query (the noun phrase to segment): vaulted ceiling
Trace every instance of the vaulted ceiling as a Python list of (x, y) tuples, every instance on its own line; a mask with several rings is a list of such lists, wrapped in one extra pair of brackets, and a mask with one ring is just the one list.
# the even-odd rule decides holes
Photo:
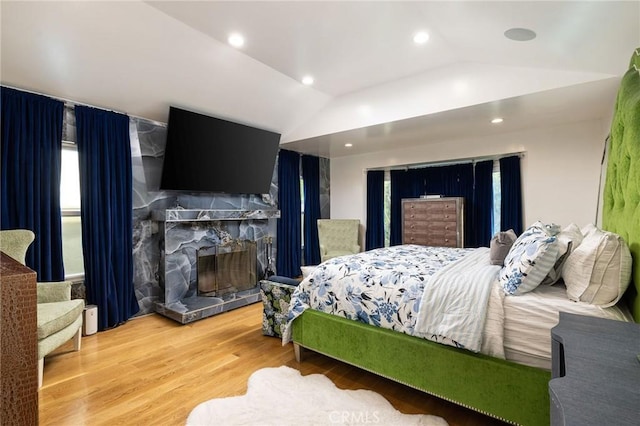
[[(166, 122), (170, 104), (282, 133), (282, 142), (291, 149), (331, 157), (391, 149), (429, 141), (604, 117), (610, 114), (620, 76), (626, 71), (632, 50), (640, 46), (640, 1), (514, 1), (508, 2), (462, 1), (384, 2), (162, 1), (13, 2), (1, 1), (1, 84)], [(503, 34), (511, 28), (528, 28), (537, 34), (532, 41), (513, 41)], [(240, 32), (247, 40), (242, 48), (231, 47), (226, 41), (231, 32)], [(429, 33), (429, 42), (418, 46), (411, 40), (418, 30)], [(498, 114), (506, 120), (499, 126), (491, 126), (489, 121)], [(300, 83), (304, 75), (312, 75), (315, 81), (311, 87)], [(343, 148), (346, 141), (354, 143), (352, 149)]]

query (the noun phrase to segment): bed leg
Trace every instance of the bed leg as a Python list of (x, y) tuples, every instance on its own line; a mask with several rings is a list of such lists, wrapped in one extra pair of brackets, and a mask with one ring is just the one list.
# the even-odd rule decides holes
[(294, 350), (295, 358), (298, 363), (302, 362), (303, 358), (304, 348), (298, 344), (294, 342), (293, 344)]

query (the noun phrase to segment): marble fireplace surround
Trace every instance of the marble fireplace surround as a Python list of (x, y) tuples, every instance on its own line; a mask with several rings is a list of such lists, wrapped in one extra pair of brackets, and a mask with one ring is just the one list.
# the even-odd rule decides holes
[(248, 240), (257, 242), (257, 281), (261, 278), (267, 265), (265, 250), (266, 237), (270, 237), (269, 232), (269, 221), (274, 221), (280, 217), (280, 210), (213, 210), (199, 209), (180, 209), (154, 210), (151, 218), (159, 224), (159, 231), (164, 232), (161, 266), (159, 273), (159, 280), (165, 298), (155, 303), (156, 312), (184, 324), (260, 301), (258, 281), (252, 288), (218, 297), (197, 296), (197, 251), (201, 248), (229, 244), (238, 240)]

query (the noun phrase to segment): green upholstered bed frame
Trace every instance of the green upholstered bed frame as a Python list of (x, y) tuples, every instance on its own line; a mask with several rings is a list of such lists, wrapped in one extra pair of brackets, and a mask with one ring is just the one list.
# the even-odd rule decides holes
[[(550, 420), (548, 384), (551, 372), (474, 353), (307, 309), (293, 324), (293, 339), (298, 361), (303, 347), (307, 348), (444, 399), (511, 423), (526, 425), (548, 425)], [(640, 77), (633, 64), (640, 68), (640, 57), (634, 52), (630, 69), (623, 78), (619, 92), (612, 127), (608, 167), (604, 193), (603, 228), (620, 234), (629, 245), (634, 259), (633, 282), (625, 296), (636, 322), (640, 322), (640, 202)]]
[(455, 348), (404, 334), (312, 310), (308, 310), (295, 320), (293, 327), (293, 339), (296, 351), (296, 358), (300, 360), (303, 347), (361, 368), (441, 398), (509, 422), (530, 425), (545, 425), (549, 423), (549, 397), (547, 387), (551, 377), (550, 372)]
[(616, 101), (615, 110), (611, 128), (609, 154), (603, 201), (603, 229), (619, 234), (628, 244), (633, 258), (632, 285), (625, 295), (626, 300), (630, 307), (636, 323), (640, 321), (640, 158), (640, 47), (633, 52), (629, 68), (621, 82)]

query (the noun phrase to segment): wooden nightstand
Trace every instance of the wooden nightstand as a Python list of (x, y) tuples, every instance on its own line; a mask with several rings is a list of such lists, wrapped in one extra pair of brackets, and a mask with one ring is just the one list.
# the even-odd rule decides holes
[(637, 357), (640, 352), (640, 324), (575, 315), (561, 312), (558, 325), (551, 329), (552, 345), (552, 379), (549, 383), (551, 406), (551, 425), (574, 425), (578, 426), (597, 425), (638, 425), (640, 421), (640, 363)]

